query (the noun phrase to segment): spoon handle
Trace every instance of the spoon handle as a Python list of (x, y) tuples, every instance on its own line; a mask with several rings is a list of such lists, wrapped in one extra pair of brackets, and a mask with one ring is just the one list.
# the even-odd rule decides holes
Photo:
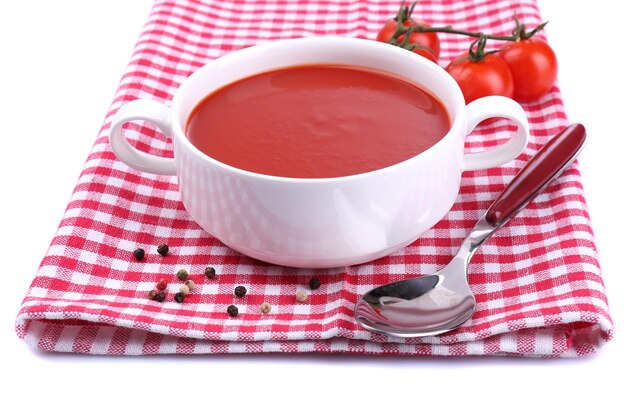
[(586, 130), (582, 124), (572, 124), (545, 144), (520, 171), (492, 204), (485, 215), (486, 221), (492, 226), (497, 227), (503, 224), (524, 207), (555, 178), (561, 174), (576, 158), (584, 146), (586, 138)]

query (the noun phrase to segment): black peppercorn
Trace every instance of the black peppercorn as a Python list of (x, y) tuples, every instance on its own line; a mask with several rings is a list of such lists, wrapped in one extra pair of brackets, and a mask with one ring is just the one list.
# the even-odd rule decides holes
[(312, 278), (309, 282), (309, 287), (313, 290), (318, 289), (321, 285), (320, 280), (317, 278)]
[(162, 302), (164, 302), (166, 297), (166, 296), (165, 292), (161, 291), (162, 292), (158, 292), (155, 297), (155, 301)]
[(144, 249), (140, 248), (138, 248), (133, 251), (133, 255), (137, 261), (140, 261), (144, 259), (145, 253)]
[(148, 298), (151, 300), (155, 300), (158, 294), (156, 290), (152, 290), (148, 292)]
[(210, 267), (206, 267), (205, 272), (205, 276), (210, 279), (216, 278), (215, 277), (216, 273), (215, 268), (208, 266)]
[(166, 244), (162, 244), (158, 246), (157, 251), (160, 255), (165, 256), (168, 254), (169, 250), (169, 246)]
[(238, 314), (238, 308), (234, 305), (229, 305), (227, 308), (227, 313), (232, 317), (236, 317)]
[(234, 291), (234, 294), (238, 297), (240, 298), (245, 296), (247, 292), (246, 288), (242, 286), (237, 286)]
[(186, 295), (181, 292), (175, 293), (174, 300), (179, 303), (183, 303), (185, 296)]

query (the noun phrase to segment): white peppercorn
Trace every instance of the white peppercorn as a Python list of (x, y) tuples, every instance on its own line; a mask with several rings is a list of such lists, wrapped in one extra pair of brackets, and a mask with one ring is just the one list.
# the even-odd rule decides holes
[(260, 305), (260, 310), (262, 314), (268, 314), (271, 310), (271, 306), (269, 303), (265, 302)]

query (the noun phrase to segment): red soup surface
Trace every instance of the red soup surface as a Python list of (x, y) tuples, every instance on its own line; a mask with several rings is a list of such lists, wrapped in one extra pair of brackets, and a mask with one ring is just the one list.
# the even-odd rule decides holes
[(443, 138), (450, 128), (450, 120), (444, 107), (435, 97), (413, 84), (389, 74), (358, 67), (326, 65), (308, 65), (284, 68), (251, 76), (220, 88), (203, 99), (192, 112), (187, 122), (186, 133), (190, 141), (205, 154), (228, 165), (252, 172), (284, 177), (307, 178), (329, 178), (363, 173), (387, 167), (408, 159), (426, 150)]

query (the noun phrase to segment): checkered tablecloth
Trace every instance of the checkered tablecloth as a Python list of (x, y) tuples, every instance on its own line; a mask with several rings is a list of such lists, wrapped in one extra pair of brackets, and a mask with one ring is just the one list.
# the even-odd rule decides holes
[[(612, 338), (613, 330), (577, 164), (572, 166), (505, 227), (486, 242), (471, 262), (469, 279), (479, 306), (471, 320), (452, 333), (435, 337), (405, 339), (384, 336), (361, 329), (353, 319), (353, 306), (358, 297), (373, 286), (435, 271), (447, 263), (472, 226), (504, 186), (542, 144), (568, 124), (557, 85), (539, 101), (523, 104), (531, 124), (532, 136), (527, 150), (516, 160), (500, 168), (464, 173), (458, 198), (449, 215), (409, 247), (371, 263), (339, 269), (309, 270), (271, 266), (236, 253), (199, 228), (182, 206), (175, 177), (139, 173), (118, 162), (107, 143), (111, 118), (124, 102), (147, 97), (168, 104), (178, 86), (190, 73), (209, 61), (246, 46), (287, 38), (330, 35), (374, 39), (380, 26), (396, 12), (400, 1), (374, 0), (231, 0), (182, 1), (156, 0), (154, 6), (56, 234), (16, 318), (17, 335), (33, 346), (52, 351), (117, 355), (261, 352), (341, 352), (370, 354), (439, 355), (515, 355), (549, 357), (570, 357), (592, 353)], [(531, 28), (542, 22), (535, 0), (421, 0), (414, 14), (433, 25), (451, 25), (463, 29), (508, 35), (513, 28), (513, 12)], [(172, 156), (172, 143), (150, 125), (132, 124), (125, 133), (139, 149), (163, 156)], [(467, 146), (476, 151), (509, 137), (511, 126), (498, 123), (479, 128), (468, 139)], [(442, 66), (467, 49), (470, 39), (442, 33)], [(181, 305), (172, 299), (180, 284), (174, 273), (183, 267), (197, 284)], [(148, 300), (147, 294), (161, 278), (170, 282), (164, 303)], [(137, 262), (131, 253), (138, 247), (146, 248), (146, 259)], [(249, 291), (242, 299), (234, 296), (233, 289), (240, 284)], [(170, 252), (165, 258), (155, 251), (161, 243), (169, 244)], [(239, 316), (232, 318), (225, 311), (230, 304), (238, 306)], [(270, 313), (262, 315), (258, 306), (265, 301), (273, 306)], [(214, 266), (216, 279), (204, 278), (205, 267)], [(319, 278), (321, 287), (313, 290), (307, 286), (311, 277)], [(306, 290), (309, 299), (298, 303), (295, 293)]]

